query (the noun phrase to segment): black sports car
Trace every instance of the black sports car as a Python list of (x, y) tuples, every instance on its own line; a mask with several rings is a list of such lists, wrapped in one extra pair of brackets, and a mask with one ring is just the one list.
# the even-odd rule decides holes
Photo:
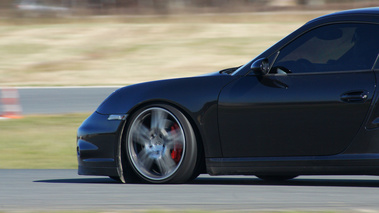
[(377, 86), (379, 74), (379, 8), (366, 8), (335, 13), (314, 19), (295, 31), (243, 66), (224, 70), (204, 76), (156, 81), (128, 86), (113, 92), (81, 126), (78, 131), (77, 148), (80, 175), (106, 175), (124, 182), (141, 181), (153, 183), (182, 183), (195, 178), (202, 173), (213, 175), (255, 175), (262, 179), (286, 180), (302, 175), (379, 175), (379, 108)]

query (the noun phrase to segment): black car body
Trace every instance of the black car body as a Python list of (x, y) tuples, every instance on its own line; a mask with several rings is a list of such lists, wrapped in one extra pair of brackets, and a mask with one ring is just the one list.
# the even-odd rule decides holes
[[(78, 151), (79, 175), (101, 175), (117, 177), (124, 181), (139, 179), (154, 183), (185, 182), (201, 173), (216, 175), (236, 174), (241, 175), (256, 175), (264, 179), (287, 179), (302, 175), (379, 175), (379, 112), (377, 86), (379, 71), (378, 55), (379, 51), (379, 8), (367, 8), (340, 12), (320, 17), (309, 22), (274, 45), (245, 65), (202, 76), (149, 82), (124, 87), (111, 94), (81, 126), (78, 131), (77, 147)], [(172, 135), (179, 130), (181, 148), (179, 158), (171, 169), (162, 166), (157, 155), (167, 151), (168, 155), (175, 157), (174, 144), (168, 152), (165, 147), (151, 148), (146, 152), (155, 154), (144, 155), (146, 145), (137, 140), (148, 140), (160, 145), (163, 140), (147, 139), (141, 139), (142, 135), (130, 136), (139, 130), (148, 127), (151, 133), (153, 129), (154, 110), (158, 110), (170, 119), (159, 125), (170, 123), (171, 127), (161, 128), (168, 138), (174, 140)], [(139, 167), (138, 161), (153, 168), (146, 172), (143, 166)], [(141, 158), (151, 156), (147, 162)], [(186, 177), (176, 177), (187, 172)]]

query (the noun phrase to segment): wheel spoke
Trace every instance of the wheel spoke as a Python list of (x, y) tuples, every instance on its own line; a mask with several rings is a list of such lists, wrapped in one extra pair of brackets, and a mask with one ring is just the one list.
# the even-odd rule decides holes
[(150, 157), (151, 152), (146, 149), (144, 149), (139, 153), (138, 154), (137, 158), (139, 163), (139, 164), (143, 166), (146, 170), (150, 170), (151, 167), (153, 162), (154, 162), (154, 159)]
[(160, 130), (165, 128), (166, 127), (166, 123), (168, 122), (167, 118), (168, 114), (165, 112), (161, 110), (152, 110), (151, 121), (151, 129), (160, 129)]
[(160, 170), (162, 176), (164, 176), (171, 172), (174, 168), (175, 170), (176, 165), (171, 156), (166, 154), (167, 152), (165, 154), (160, 157), (162, 158), (157, 159), (156, 163)]
[(149, 135), (150, 131), (146, 126), (141, 123), (135, 127), (135, 130), (133, 136), (133, 141), (137, 143), (145, 146), (149, 144), (150, 142), (150, 137)]
[(166, 137), (165, 146), (169, 149), (173, 149), (175, 145), (182, 144), (184, 144), (184, 136), (182, 132), (180, 131), (176, 131), (175, 130), (168, 132), (168, 133)]
[(167, 139), (166, 144), (166, 146), (170, 146), (170, 145), (172, 146), (174, 144), (183, 144), (184, 142), (184, 136), (182, 132), (178, 131), (170, 131), (172, 132), (168, 132), (166, 139)]

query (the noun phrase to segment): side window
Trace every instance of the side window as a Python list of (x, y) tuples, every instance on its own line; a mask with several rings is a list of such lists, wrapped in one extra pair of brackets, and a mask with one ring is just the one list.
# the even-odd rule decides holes
[(374, 64), (374, 62), (379, 52), (379, 25), (371, 24), (361, 24), (356, 23), (352, 24), (335, 24), (323, 26), (312, 30), (302, 35), (280, 50), (280, 52), (271, 70), (272, 73), (279, 73), (284, 71), (288, 73), (303, 73), (318, 72), (343, 71), (370, 70)]

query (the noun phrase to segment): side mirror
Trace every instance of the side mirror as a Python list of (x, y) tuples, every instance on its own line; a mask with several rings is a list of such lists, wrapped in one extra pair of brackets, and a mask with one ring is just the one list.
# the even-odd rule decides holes
[(252, 63), (251, 68), (251, 69), (255, 74), (264, 75), (268, 74), (269, 70), (270, 72), (270, 68), (269, 64), (268, 59), (264, 58), (261, 58)]

